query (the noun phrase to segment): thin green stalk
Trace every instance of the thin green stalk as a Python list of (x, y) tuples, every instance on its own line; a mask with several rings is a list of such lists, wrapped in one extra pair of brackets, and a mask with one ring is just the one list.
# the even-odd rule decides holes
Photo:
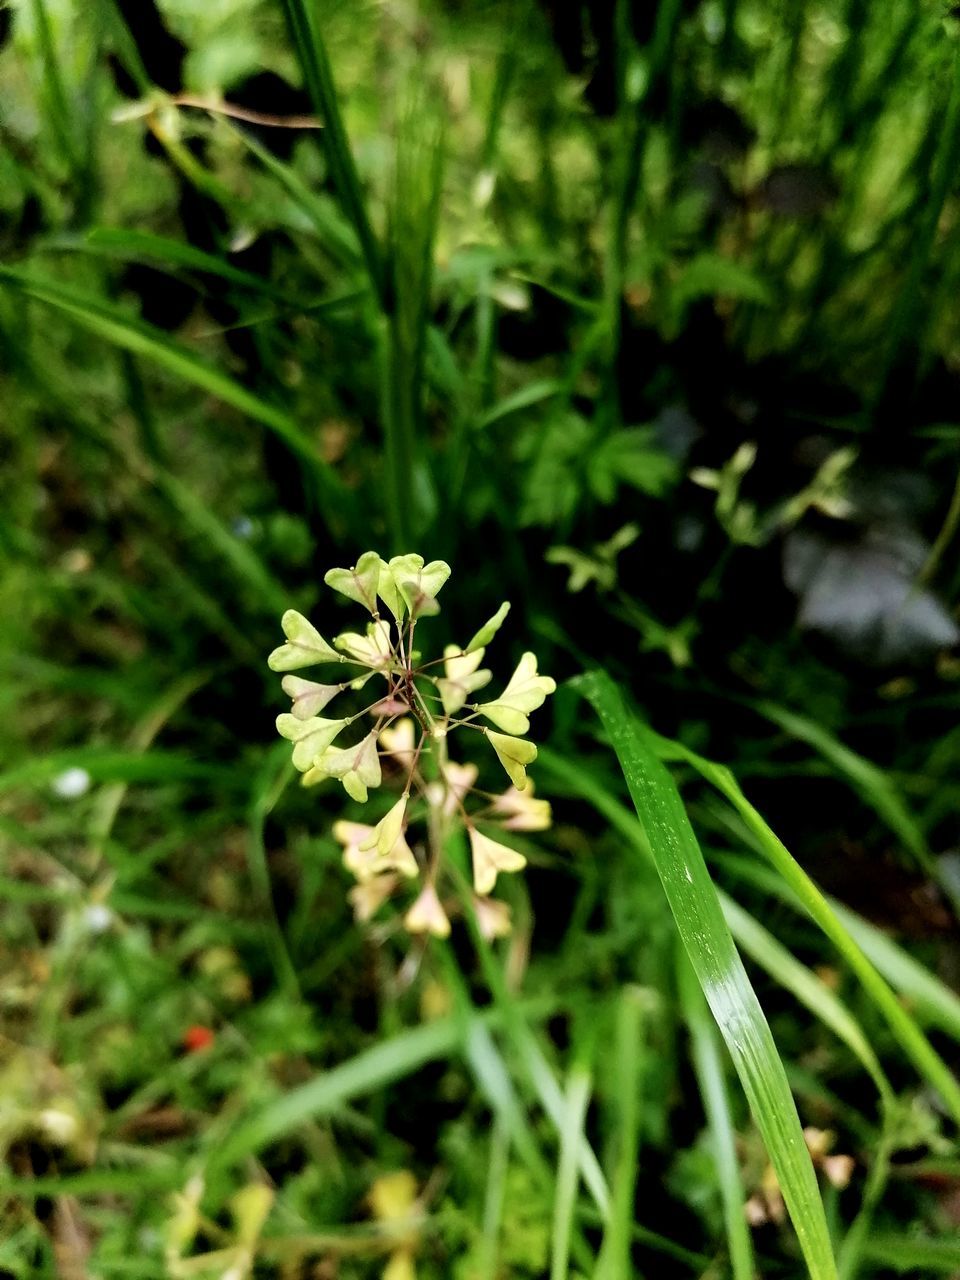
[(485, 1194), (478, 1280), (496, 1280), (498, 1269), (499, 1239), (502, 1221), (511, 1143), (509, 1127), (503, 1116), (496, 1116), (490, 1135), (488, 1168)]
[(392, 304), (385, 322), (383, 349), (383, 417), (385, 440), (386, 496), (394, 550), (401, 554), (415, 537), (421, 537), (434, 512), (435, 500), (420, 446), (424, 367), (433, 272), (433, 251), (440, 197), (443, 153), (441, 132), (424, 97), (414, 93), (403, 112), (398, 133), (390, 225), (390, 287)]
[(639, 1168), (638, 1151), (640, 1140), (641, 1101), (640, 1096), (641, 1071), (644, 1049), (643, 994), (637, 987), (625, 987), (617, 1003), (614, 1052), (615, 1088), (614, 1098), (616, 1123), (615, 1140), (615, 1162), (612, 1175), (612, 1205), (605, 1232), (595, 1280), (631, 1280), (633, 1273), (630, 1253), (634, 1222), (636, 1187)]
[(78, 167), (78, 157), (71, 124), (72, 115), (63, 81), (46, 6), (44, 0), (32, 0), (31, 7), (43, 68), (43, 77), (49, 111), (50, 124), (68, 166), (75, 171)]
[(266, 917), (264, 930), (267, 944), (280, 989), (299, 999), (301, 994), (296, 968), (292, 960), (276, 907), (267, 857), (264, 833), (267, 820), (292, 779), (294, 769), (287, 759), (285, 744), (280, 744), (279, 749), (269, 755), (255, 783), (251, 800), (246, 843), (248, 868), (253, 886)]
[(314, 7), (305, 0), (281, 0), (289, 32), (302, 69), (306, 86), (323, 125), (323, 145), (333, 183), (341, 203), (357, 235), (373, 288), (386, 309), (388, 300), (386, 276), (381, 252), (368, 217), (365, 201), (340, 109), (335, 85), (325, 43), (314, 15)]
[(560, 1129), (560, 1148), (553, 1213), (550, 1280), (568, 1280), (571, 1244), (579, 1175), (580, 1149), (584, 1134), (584, 1124), (592, 1090), (591, 1073), (586, 1061), (576, 1061), (571, 1069), (565, 1094)]

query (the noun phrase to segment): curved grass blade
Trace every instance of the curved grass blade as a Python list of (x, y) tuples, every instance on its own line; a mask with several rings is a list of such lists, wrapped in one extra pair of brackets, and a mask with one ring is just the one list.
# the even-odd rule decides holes
[(826, 984), (801, 963), (756, 919), (726, 895), (721, 895), (724, 915), (740, 948), (837, 1035), (855, 1055), (873, 1080), (884, 1103), (893, 1104), (894, 1092), (862, 1028), (844, 1004)]
[(223, 1169), (300, 1128), (307, 1123), (335, 1111), (352, 1100), (405, 1078), (430, 1062), (450, 1057), (461, 1046), (465, 1029), (458, 1017), (447, 1017), (399, 1034), (366, 1050), (295, 1089), (288, 1091), (254, 1115), (237, 1124), (232, 1133), (213, 1151), (209, 1164), (216, 1169)]
[(126, 351), (143, 356), (192, 384), (210, 393), (269, 428), (301, 461), (314, 482), (325, 509), (343, 515), (353, 508), (353, 496), (313, 448), (294, 419), (281, 409), (253, 393), (215, 367), (169, 339), (160, 331), (123, 311), (85, 292), (12, 269), (0, 267), (0, 281), (22, 294), (42, 302), (67, 314), (83, 327)]
[[(861, 1027), (835, 993), (792, 956), (760, 923), (719, 888), (718, 895), (724, 916), (739, 948), (744, 952), (836, 1034), (856, 1056), (875, 1083), (884, 1104), (893, 1099), (892, 1087)], [(639, 844), (635, 817), (610, 793), (583, 771), (573, 771), (544, 747), (538, 758), (539, 765), (559, 777), (587, 800), (627, 839), (633, 841), (646, 857), (647, 847)], [(912, 1000), (920, 1001), (920, 991), (926, 991), (931, 1005), (943, 1010), (948, 1029), (953, 1025), (947, 997), (957, 1001), (953, 1016), (960, 1019), (960, 1003), (937, 979), (876, 930), (834, 903), (833, 907), (854, 935), (858, 934), (854, 925), (872, 932), (877, 950), (885, 943), (897, 954), (891, 965), (902, 965), (901, 974), (906, 974), (908, 965), (914, 981), (903, 988)], [(807, 915), (795, 894), (768, 868), (747, 862), (743, 857), (724, 858), (724, 865), (730, 864), (764, 892), (774, 894), (803, 915)]]
[(864, 1244), (863, 1254), (866, 1259), (877, 1263), (885, 1269), (903, 1273), (955, 1276), (960, 1268), (960, 1242), (955, 1238), (944, 1237), (934, 1238), (900, 1236), (885, 1234), (873, 1234)]
[(84, 252), (139, 262), (152, 259), (168, 267), (214, 275), (251, 293), (259, 294), (298, 310), (307, 310), (310, 304), (277, 287), (270, 281), (235, 266), (221, 257), (197, 248), (190, 243), (151, 233), (123, 228), (94, 227), (80, 237), (65, 237), (46, 241), (37, 247), (46, 250)]
[[(493, 997), (495, 1010), (501, 1018), (504, 1029), (542, 1108), (558, 1133), (562, 1125), (564, 1105), (562, 1089), (533, 1032), (508, 988), (489, 944), (479, 931), (474, 913), (469, 913), (466, 918), (485, 978)], [(584, 1137), (580, 1151), (580, 1170), (583, 1180), (604, 1220), (610, 1212), (610, 1194), (600, 1164), (590, 1143)], [(468, 901), (469, 886), (460, 872), (453, 867), (453, 874), (459, 880), (464, 899)]]
[(662, 758), (685, 761), (721, 792), (738, 813), (762, 853), (793, 891), (805, 910), (837, 948), (887, 1021), (898, 1041), (923, 1077), (937, 1089), (956, 1122), (960, 1124), (960, 1083), (837, 916), (824, 896), (742, 792), (730, 769), (707, 760), (677, 743), (660, 737), (643, 725), (637, 730)]
[(950, 887), (941, 875), (922, 830), (894, 783), (884, 771), (872, 762), (850, 749), (822, 726), (802, 715), (772, 702), (764, 700), (750, 705), (795, 738), (808, 744), (849, 781), (852, 786), (910, 852), (924, 872), (949, 894)]
[(809, 1271), (814, 1280), (836, 1280), (837, 1273), (827, 1223), (815, 1175), (785, 1071), (766, 1020), (725, 921), (720, 902), (676, 786), (625, 708), (617, 687), (604, 672), (592, 672), (576, 680), (576, 687), (594, 707), (609, 735), (636, 808), (640, 829), (653, 857), (682, 942), (728, 1048), (774, 1168)]
[[(894, 990), (907, 1000), (921, 1024), (935, 1026), (960, 1042), (960, 997), (888, 935), (847, 907), (831, 898), (824, 899), (867, 958)], [(737, 876), (774, 895), (801, 915), (810, 915), (796, 893), (768, 866), (756, 863), (739, 854), (722, 854), (722, 862)]]
[[(236, 1123), (224, 1141), (218, 1143), (208, 1162), (208, 1169), (224, 1170), (237, 1161), (296, 1131), (319, 1117), (328, 1115), (355, 1099), (370, 1094), (410, 1075), (431, 1062), (446, 1059), (463, 1049), (469, 1028), (460, 1014), (454, 1014), (397, 1034), (368, 1048), (295, 1089), (286, 1092), (253, 1114)], [(556, 1002), (529, 1004), (522, 1010), (526, 1017), (549, 1018), (556, 1010)], [(478, 1015), (478, 1021), (492, 1027), (503, 1022), (495, 1011)]]

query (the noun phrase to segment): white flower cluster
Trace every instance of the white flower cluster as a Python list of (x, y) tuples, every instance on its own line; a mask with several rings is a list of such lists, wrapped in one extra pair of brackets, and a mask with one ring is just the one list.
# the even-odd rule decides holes
[[(366, 552), (351, 569), (331, 569), (325, 576), (326, 584), (366, 608), (371, 618), (364, 632), (344, 632), (328, 643), (305, 617), (291, 609), (281, 619), (286, 641), (268, 657), (271, 670), (285, 673), (282, 687), (292, 700), (291, 712), (277, 717), (278, 732), (293, 744), (292, 758), (306, 785), (337, 778), (351, 798), (362, 804), (383, 781), (385, 761), (391, 775), (403, 778), (402, 794), (375, 826), (345, 821), (335, 823), (333, 836), (344, 846), (343, 862), (358, 882), (350, 894), (357, 919), (368, 920), (409, 881), (420, 890), (402, 917), (409, 932), (447, 936), (456, 895), (444, 904), (451, 870), (445, 853), (458, 830), (467, 834), (472, 861), (474, 905), (480, 929), (490, 938), (510, 932), (507, 905), (489, 899), (499, 873), (520, 871), (527, 863), (521, 852), (479, 829), (477, 821), (506, 831), (527, 832), (546, 829), (552, 820), (548, 802), (535, 798), (525, 769), (536, 759), (537, 747), (525, 738), (530, 716), (555, 689), (555, 681), (538, 673), (536, 655), (527, 651), (501, 694), (486, 702), (469, 701), (490, 682), (493, 673), (481, 667), (485, 651), (509, 613), (505, 602), (464, 647), (448, 645), (442, 657), (424, 663), (414, 645), (418, 619), (438, 613), (437, 596), (452, 572), (447, 564), (410, 553), (385, 561), (375, 552)], [(478, 767), (450, 760), (447, 737), (457, 727), (483, 733), (513, 784), (500, 796), (475, 791)], [(321, 715), (338, 695), (363, 689), (376, 678), (376, 697), (360, 710), (337, 719)], [(291, 673), (322, 664), (351, 668), (345, 680), (322, 684)], [(408, 843), (408, 823), (423, 820), (424, 841)], [(482, 797), (482, 809), (468, 813), (464, 800), (470, 795)], [(345, 732), (356, 723), (363, 725), (359, 736)]]

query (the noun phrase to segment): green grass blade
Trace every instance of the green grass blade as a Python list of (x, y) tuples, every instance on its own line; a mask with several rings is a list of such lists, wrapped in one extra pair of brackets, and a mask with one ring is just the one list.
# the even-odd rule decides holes
[(495, 1280), (498, 1273), (498, 1245), (502, 1223), (511, 1146), (509, 1127), (502, 1118), (497, 1117), (491, 1130), (488, 1171), (485, 1189), (481, 1252), (478, 1264), (478, 1280)]
[(807, 912), (832, 942), (859, 979), (867, 993), (887, 1020), (898, 1041), (924, 1078), (938, 1090), (955, 1120), (960, 1124), (960, 1083), (846, 929), (824, 896), (742, 792), (730, 770), (707, 760), (679, 744), (642, 729), (651, 746), (665, 758), (684, 760), (720, 791), (738, 813), (760, 850), (793, 891)]
[(44, 784), (70, 768), (83, 768), (93, 782), (164, 783), (177, 781), (203, 783), (211, 787), (223, 788), (237, 785), (236, 770), (231, 766), (207, 764), (183, 754), (155, 749), (138, 754), (125, 750), (95, 747), (80, 747), (35, 757), (0, 774), (0, 793), (18, 787)]
[(289, 595), (273, 577), (261, 560), (247, 543), (230, 532), (207, 504), (175, 475), (157, 466), (153, 472), (156, 485), (183, 519), (220, 557), (241, 583), (245, 584), (262, 604), (264, 611), (274, 615), (282, 613), (289, 603)]
[(224, 1169), (298, 1129), (304, 1124), (331, 1113), (347, 1103), (405, 1078), (430, 1062), (449, 1057), (461, 1046), (464, 1030), (461, 1019), (448, 1017), (399, 1034), (379, 1043), (295, 1089), (288, 1091), (253, 1116), (238, 1124), (212, 1155), (210, 1163), (215, 1169)]
[(425, 532), (436, 506), (421, 440), (423, 372), (433, 273), (433, 250), (439, 206), (443, 153), (441, 132), (424, 99), (414, 93), (402, 114), (397, 142), (390, 218), (389, 253), (390, 308), (383, 350), (383, 419), (385, 439), (386, 504), (390, 519), (394, 549), (400, 553)]
[[(552, 1069), (515, 998), (509, 990), (490, 944), (480, 933), (474, 913), (467, 915), (467, 923), (488, 985), (512, 1049), (522, 1066), (542, 1108), (558, 1133), (563, 1119), (564, 1103), (563, 1092)], [(610, 1195), (601, 1167), (592, 1147), (585, 1137), (581, 1142), (579, 1158), (582, 1178), (604, 1220), (610, 1210)], [(452, 873), (459, 882), (465, 900), (469, 900), (469, 885), (455, 864), (451, 864)], [(456, 970), (450, 965), (451, 980), (455, 980)]]
[[(826, 898), (829, 907), (863, 953), (893, 989), (907, 1001), (921, 1023), (937, 1027), (960, 1042), (960, 997), (888, 935), (836, 900)], [(804, 916), (810, 914), (798, 895), (768, 866), (754, 862), (741, 855), (724, 855), (723, 861), (737, 876), (772, 894)]]
[(729, 1097), (715, 1027), (710, 1019), (704, 998), (691, 966), (685, 956), (681, 956), (678, 972), (680, 1002), (691, 1035), (693, 1063), (709, 1127), (721, 1198), (733, 1280), (753, 1280), (755, 1269), (752, 1243), (744, 1210), (745, 1195), (736, 1148), (736, 1135), (731, 1114)]
[[(788, 990), (849, 1047), (873, 1079), (884, 1102), (892, 1099), (892, 1088), (862, 1028), (840, 999), (805, 967), (754, 918), (719, 888), (720, 905), (737, 945), (782, 986)], [(906, 980), (905, 994), (919, 1003), (921, 991), (927, 992), (931, 1007), (942, 1010), (948, 1028), (960, 1033), (960, 1001), (937, 979), (872, 926), (833, 903), (834, 908), (854, 936), (866, 929), (873, 935), (870, 945), (879, 949), (885, 944), (894, 953), (887, 962)], [(583, 771), (572, 770), (545, 748), (538, 758), (540, 765), (564, 781), (574, 793), (584, 796), (626, 839), (637, 842), (635, 817), (610, 793)], [(781, 897), (793, 908), (807, 915), (795, 894), (767, 868), (736, 859), (736, 867), (750, 868), (750, 879), (764, 891)], [(646, 846), (637, 846), (646, 856)], [(950, 997), (955, 1001), (955, 1008), (950, 1007)]]
[(900, 1273), (908, 1272), (918, 1275), (942, 1274), (955, 1276), (960, 1266), (960, 1243), (957, 1239), (898, 1236), (887, 1233), (874, 1233), (864, 1244), (863, 1253), (865, 1258), (880, 1265), (886, 1271), (893, 1270)]
[(649, 845), (683, 944), (728, 1048), (773, 1165), (808, 1268), (813, 1280), (835, 1280), (837, 1274), (829, 1233), (815, 1175), (785, 1071), (766, 1020), (723, 917), (720, 902), (675, 784), (626, 710), (616, 686), (604, 673), (592, 672), (578, 679), (577, 686), (599, 715), (623, 770), (643, 835)]
[(0, 268), (0, 281), (25, 296), (36, 299), (69, 315), (82, 327), (124, 350), (145, 357), (189, 383), (210, 393), (269, 428), (297, 456), (313, 479), (326, 510), (343, 513), (353, 507), (352, 496), (332, 470), (323, 462), (294, 419), (281, 409), (251, 392), (217, 368), (170, 340), (159, 330), (134, 318), (124, 311), (82, 291), (12, 269)]
[(832, 902), (834, 912), (868, 958), (898, 992), (909, 1000), (912, 1007), (929, 1023), (938, 1027), (960, 1042), (960, 997), (881, 930), (839, 903)]
[(332, 72), (325, 45), (311, 6), (304, 0), (281, 0), (292, 42), (302, 69), (307, 89), (323, 124), (324, 149), (333, 183), (343, 208), (357, 235), (372, 284), (381, 301), (386, 298), (386, 281), (381, 252), (368, 217), (365, 201), (340, 111)]
[(514, 1148), (540, 1182), (547, 1188), (550, 1184), (550, 1171), (516, 1091), (508, 1069), (488, 1027), (473, 1013), (466, 1014), (463, 1002), (466, 998), (465, 989), (460, 989), (461, 1014), (466, 1016), (468, 1025), (464, 1041), (464, 1056), (496, 1119), (508, 1126)]
[(515, 414), (560, 395), (566, 391), (566, 385), (562, 380), (554, 378), (545, 378), (530, 383), (494, 404), (476, 420), (475, 426), (477, 430), (485, 429)]
[(844, 1004), (828, 986), (801, 963), (758, 921), (729, 897), (722, 895), (722, 904), (725, 917), (740, 948), (837, 1035), (857, 1057), (876, 1085), (884, 1103), (892, 1103), (895, 1094), (862, 1028)]
[(78, 162), (77, 152), (71, 124), (72, 116), (59, 64), (46, 4), (43, 0), (32, 0), (31, 8), (43, 69), (43, 80), (50, 123), (64, 157), (71, 168), (75, 169)]
[(592, 1089), (591, 1073), (583, 1063), (575, 1063), (571, 1070), (564, 1099), (560, 1128), (560, 1153), (556, 1181), (552, 1230), (551, 1263), (550, 1280), (567, 1280), (569, 1274), (570, 1254), (579, 1179), (579, 1156), (584, 1137), (584, 1126)]
[(354, 270), (363, 270), (363, 257), (354, 230), (332, 198), (319, 196), (304, 182), (294, 168), (275, 156), (247, 130), (231, 128), (234, 138), (248, 150), (277, 182), (316, 231), (326, 253), (340, 266)]
[(923, 833), (895, 785), (884, 771), (840, 742), (828, 731), (805, 716), (768, 701), (753, 704), (757, 710), (792, 736), (807, 743), (842, 774), (913, 855), (925, 872), (936, 878), (937, 870)]
[(623, 990), (617, 1003), (614, 1054), (615, 1088), (614, 1096), (616, 1145), (615, 1163), (611, 1180), (611, 1206), (595, 1280), (631, 1280), (632, 1270), (630, 1251), (635, 1206), (641, 1112), (640, 1105), (641, 1066), (643, 1057), (643, 991), (631, 985)]
[(236, 267), (215, 254), (209, 253), (187, 242), (147, 232), (107, 227), (94, 227), (81, 237), (48, 240), (38, 247), (45, 249), (89, 252), (136, 262), (151, 259), (167, 266), (214, 275), (247, 291), (264, 296), (298, 310), (307, 310), (310, 304), (294, 297), (261, 277)]

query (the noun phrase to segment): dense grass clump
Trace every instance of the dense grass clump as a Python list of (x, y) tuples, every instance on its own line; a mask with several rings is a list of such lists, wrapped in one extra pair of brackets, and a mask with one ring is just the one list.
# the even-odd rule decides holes
[[(942, 4), (734, 0), (502, 0), (361, 6), (300, 0), (21, 0), (0, 9), (0, 672), (0, 1276), (443, 1280), (948, 1276), (960, 1274), (960, 1049), (958, 627), (960, 23)], [(378, 690), (299, 668), (359, 655)], [(365, 759), (346, 759), (362, 717), (373, 711)], [(456, 722), (467, 750), (451, 765), (445, 731)]]

